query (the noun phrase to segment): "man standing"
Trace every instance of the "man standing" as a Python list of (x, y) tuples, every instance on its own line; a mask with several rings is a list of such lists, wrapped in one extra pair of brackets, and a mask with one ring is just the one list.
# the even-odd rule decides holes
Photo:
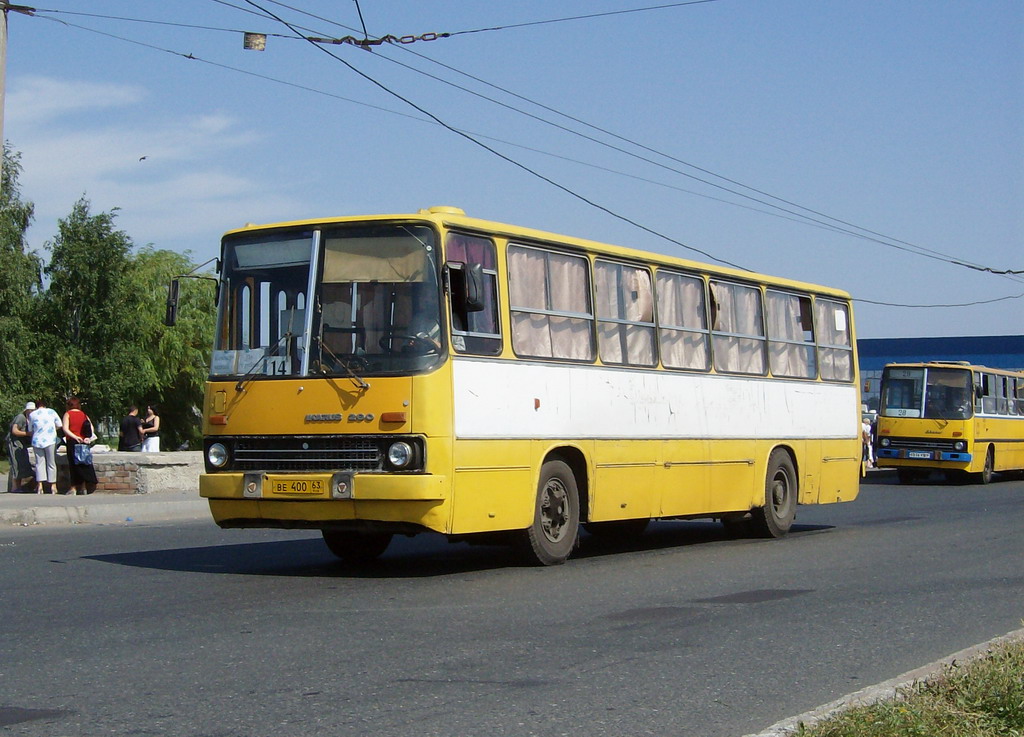
[(11, 421), (6, 439), (8, 456), (10, 464), (8, 491), (16, 493), (28, 491), (24, 486), (24, 482), (32, 480), (34, 476), (28, 453), (31, 434), (28, 429), (29, 425), (28, 415), (37, 408), (34, 402), (28, 402), (23, 412), (18, 413)]
[(123, 418), (120, 424), (119, 440), (118, 451), (141, 452), (143, 440), (142, 422), (138, 416), (138, 406), (132, 405), (127, 416)]

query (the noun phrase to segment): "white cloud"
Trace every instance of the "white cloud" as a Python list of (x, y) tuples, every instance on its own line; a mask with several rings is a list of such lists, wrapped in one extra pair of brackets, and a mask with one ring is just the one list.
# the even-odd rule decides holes
[[(216, 112), (197, 114), (185, 111), (173, 119), (138, 104), (146, 99), (146, 92), (139, 87), (66, 82), (39, 77), (16, 79), (12, 85), (19, 109), (26, 109), (31, 98), (33, 111), (10, 117), (5, 136), (22, 155), (23, 172), (20, 180), (23, 196), (36, 204), (36, 220), (29, 234), (31, 246), (38, 248), (55, 234), (58, 219), (67, 216), (76, 200), (84, 194), (96, 212), (119, 208), (117, 224), (140, 245), (152, 242), (157, 248), (190, 249), (200, 254), (215, 247), (221, 232), (248, 221), (295, 211), (299, 207), (294, 198), (281, 194), (291, 183), (251, 169), (248, 162), (259, 160), (255, 147), (262, 137), (234, 117)], [(122, 106), (130, 109), (130, 116), (108, 114)]]
[(137, 86), (60, 80), (38, 76), (27, 76), (12, 79), (7, 90), (5, 106), (6, 124), (17, 127), (44, 124), (64, 119), (67, 115), (84, 111), (117, 107), (139, 103), (147, 97), (146, 89)]

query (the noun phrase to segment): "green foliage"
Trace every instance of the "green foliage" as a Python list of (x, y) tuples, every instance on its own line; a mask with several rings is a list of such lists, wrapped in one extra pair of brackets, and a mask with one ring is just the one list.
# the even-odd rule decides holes
[(32, 310), (41, 286), (41, 261), (36, 255), (28, 252), (25, 234), (33, 219), (34, 205), (22, 199), (18, 179), (21, 173), (20, 156), (5, 145), (3, 149), (2, 176), (0, 183), (0, 303), (0, 416), (5, 426), (15, 414), (24, 407), (24, 403), (43, 389), (45, 382), (34, 368), (39, 365), (38, 342), (34, 340), (31, 322)]
[[(195, 269), (189, 255), (147, 247), (136, 249), (129, 235), (115, 227), (116, 210), (92, 215), (89, 202), (83, 195), (66, 218), (59, 220), (56, 236), (47, 245), (51, 257), (44, 270), (41, 258), (27, 251), (25, 233), (32, 221), (33, 205), (22, 200), (18, 183), (20, 156), (5, 147), (0, 195), (0, 277), (0, 420), (4, 428), (29, 399), (43, 398), (59, 412), (70, 394), (80, 396), (94, 422), (118, 421), (131, 405), (157, 404), (161, 420), (161, 446), (170, 451), (187, 442), (195, 448), (201, 437), (199, 415), (215, 318), (212, 281), (186, 279), (182, 281), (177, 326), (162, 325), (169, 279)], [(44, 291), (41, 276), (44, 272), (50, 281)]]
[(177, 323), (173, 328), (163, 325), (167, 287), (172, 277), (188, 273), (194, 268), (187, 254), (144, 248), (138, 254), (135, 261), (137, 280), (146, 294), (150, 295), (138, 317), (153, 383), (144, 394), (148, 404), (156, 403), (161, 420), (161, 446), (166, 449), (173, 449), (184, 443), (197, 448), (201, 440), (200, 409), (202, 395), (208, 372), (211, 339), (215, 321), (213, 281), (182, 278)]
[(61, 398), (75, 394), (87, 401), (93, 414), (103, 417), (115, 417), (154, 383), (155, 378), (146, 359), (139, 318), (146, 297), (136, 279), (131, 240), (127, 234), (114, 227), (115, 212), (90, 215), (88, 202), (84, 197), (76, 203), (69, 217), (59, 221), (58, 235), (48, 244), (52, 257), (45, 271), (50, 280), (40, 312), (39, 332), (47, 332), (56, 342), (53, 348), (54, 387)]
[(800, 727), (794, 737), (937, 737), (944, 734), (953, 737), (988, 737), (1024, 735), (1024, 641), (1018, 641), (990, 651), (987, 657), (964, 666), (958, 665), (947, 667), (942, 675), (934, 679), (916, 684), (904, 690), (898, 698), (847, 711), (812, 727)]

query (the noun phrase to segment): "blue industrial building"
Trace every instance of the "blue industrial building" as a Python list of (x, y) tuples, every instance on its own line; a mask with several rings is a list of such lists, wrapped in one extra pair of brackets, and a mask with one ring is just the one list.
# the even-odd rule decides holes
[(995, 368), (1015, 370), (1024, 370), (1024, 335), (1005, 336), (978, 336), (915, 338), (861, 339), (857, 340), (862, 386), (862, 402), (871, 410), (878, 410), (879, 384), (883, 368), (886, 364), (896, 362), (923, 362), (936, 360), (963, 361)]

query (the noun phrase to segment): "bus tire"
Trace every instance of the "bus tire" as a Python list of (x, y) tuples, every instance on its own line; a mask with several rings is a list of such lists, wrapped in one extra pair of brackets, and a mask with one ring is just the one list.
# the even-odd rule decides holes
[(978, 483), (984, 484), (988, 484), (992, 481), (994, 473), (994, 449), (992, 446), (988, 446), (986, 454), (985, 463), (983, 469), (980, 473), (975, 474), (975, 477)]
[(520, 534), (519, 547), (521, 555), (528, 563), (536, 565), (556, 565), (564, 563), (578, 543), (580, 520), (578, 488), (574, 474), (565, 461), (551, 460), (544, 463), (541, 470), (535, 504), (534, 522)]
[(329, 550), (336, 556), (345, 561), (353, 563), (368, 563), (380, 557), (391, 542), (392, 534), (376, 532), (365, 533), (342, 530), (322, 530), (323, 539)]
[(776, 449), (770, 454), (765, 483), (765, 505), (751, 509), (751, 530), (758, 537), (778, 538), (787, 534), (795, 518), (798, 495), (798, 479), (791, 459), (788, 453), (781, 449)]

